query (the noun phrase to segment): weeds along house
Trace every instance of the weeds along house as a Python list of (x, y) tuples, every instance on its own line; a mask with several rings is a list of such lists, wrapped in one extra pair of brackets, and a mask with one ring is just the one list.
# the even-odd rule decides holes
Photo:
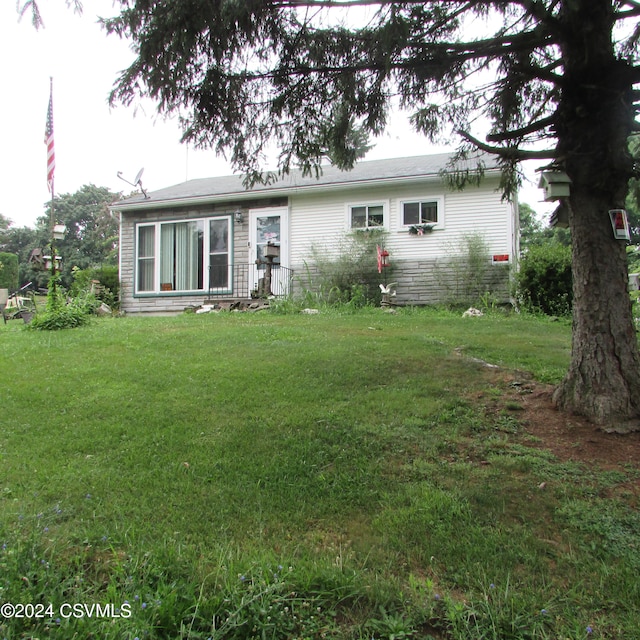
[[(485, 171), (479, 186), (468, 186), (462, 190), (448, 190), (442, 176), (451, 155), (441, 154), (361, 162), (348, 173), (327, 166), (320, 177), (304, 177), (298, 171), (272, 184), (245, 189), (240, 176), (198, 179), (126, 199), (111, 206), (120, 216), (120, 268), (122, 309), (128, 313), (165, 313), (216, 300), (243, 300), (263, 294), (284, 295), (313, 284), (314, 256), (321, 254), (326, 261), (337, 257), (346, 238), (353, 232), (374, 234), (389, 256), (381, 259), (391, 264), (375, 277), (379, 283), (396, 282), (398, 304), (424, 304), (463, 299), (468, 295), (490, 291), (500, 298), (508, 298), (509, 272), (518, 254), (517, 205), (501, 199), (499, 168), (490, 156), (481, 156)], [(478, 158), (467, 161), (469, 170), (476, 171)], [(270, 270), (270, 283), (264, 280)]]

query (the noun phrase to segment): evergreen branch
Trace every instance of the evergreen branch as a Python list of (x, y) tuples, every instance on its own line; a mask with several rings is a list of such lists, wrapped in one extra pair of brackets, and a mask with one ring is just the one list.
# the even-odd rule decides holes
[(555, 114), (531, 123), (519, 129), (492, 134), (487, 135), (487, 141), (492, 142), (499, 142), (521, 138), (526, 135), (540, 131), (555, 123)]
[(557, 155), (555, 150), (529, 151), (511, 147), (498, 147), (484, 143), (467, 132), (462, 130), (458, 129), (456, 133), (479, 149), (488, 153), (496, 155), (504, 159), (513, 161), (549, 159), (554, 159)]
[(38, 4), (33, 0), (29, 0), (25, 2), (21, 7), (20, 5), (20, 0), (17, 0), (17, 8), (19, 16), (20, 21), (28, 11), (31, 10), (32, 16), (32, 24), (37, 31), (40, 27), (44, 27), (44, 23), (41, 16)]
[(627, 11), (617, 12), (615, 15), (615, 21), (622, 21), (634, 17), (640, 16), (640, 6), (636, 5), (634, 8)]
[(467, 58), (477, 58), (500, 57), (508, 53), (521, 52), (527, 52), (557, 43), (550, 32), (539, 25), (531, 30), (515, 34), (499, 35), (481, 40), (462, 42), (450, 42), (426, 43), (418, 41), (414, 43), (406, 43), (409, 48), (427, 48), (445, 54), (461, 55)]
[[(276, 8), (347, 8), (355, 6), (385, 6), (397, 4), (397, 0), (274, 0), (269, 4)], [(414, 0), (416, 1), (405, 3), (406, 4), (423, 5), (424, 1)]]
[(555, 26), (558, 25), (558, 21), (553, 13), (553, 9), (557, 3), (552, 3), (548, 8), (539, 0), (515, 0), (516, 4), (520, 5), (527, 13), (541, 22), (546, 24)]

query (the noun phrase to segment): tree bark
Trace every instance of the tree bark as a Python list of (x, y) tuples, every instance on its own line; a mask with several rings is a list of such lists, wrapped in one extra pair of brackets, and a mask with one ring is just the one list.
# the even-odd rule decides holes
[(571, 362), (567, 375), (555, 393), (554, 400), (563, 409), (584, 415), (599, 425), (615, 426), (640, 416), (640, 360), (630, 298), (627, 288), (627, 274), (625, 242), (614, 239), (607, 209), (614, 207), (606, 200), (596, 200), (592, 194), (582, 194), (583, 188), (574, 188), (571, 199), (570, 222), (572, 231), (573, 307), (573, 329)]
[(565, 158), (564, 167), (572, 182), (569, 203), (569, 219), (572, 236), (573, 302), (573, 328), (571, 361), (568, 373), (554, 395), (554, 400), (560, 408), (584, 415), (599, 425), (614, 426), (640, 418), (640, 355), (629, 293), (625, 241), (614, 239), (608, 210), (623, 208), (632, 169), (632, 160), (627, 148), (627, 140), (633, 125), (634, 116), (630, 65), (616, 58), (611, 38), (613, 11), (611, 0), (575, 0), (566, 4), (562, 19), (565, 40), (562, 49), (565, 66), (564, 82), (558, 110), (558, 158)]

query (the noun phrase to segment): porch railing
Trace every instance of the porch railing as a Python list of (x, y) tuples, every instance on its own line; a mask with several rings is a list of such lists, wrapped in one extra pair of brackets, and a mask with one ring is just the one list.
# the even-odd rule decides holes
[[(264, 276), (264, 266), (245, 264), (237, 264), (233, 265), (213, 265), (209, 267), (209, 284), (208, 295), (212, 297), (225, 298), (247, 298), (255, 297), (260, 289), (260, 281)], [(285, 297), (291, 293), (293, 270), (279, 265), (273, 265), (271, 277), (271, 294), (277, 297)]]

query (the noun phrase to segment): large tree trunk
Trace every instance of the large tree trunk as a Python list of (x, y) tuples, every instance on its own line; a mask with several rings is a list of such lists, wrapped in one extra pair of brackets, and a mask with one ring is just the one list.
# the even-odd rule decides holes
[(623, 207), (633, 164), (626, 144), (633, 123), (632, 84), (628, 65), (616, 59), (611, 40), (613, 10), (610, 0), (575, 0), (566, 3), (563, 15), (566, 39), (563, 51), (565, 66), (564, 82), (558, 112), (558, 153), (572, 182), (569, 210), (573, 255), (573, 330), (571, 363), (567, 375), (553, 397), (559, 407), (584, 415), (598, 424), (614, 426), (640, 418), (640, 355), (628, 289), (628, 276), (624, 240), (615, 240), (609, 216), (609, 210)]
[(595, 198), (593, 194), (579, 192), (574, 185), (570, 214), (573, 254), (573, 330), (571, 363), (567, 375), (555, 394), (554, 399), (561, 408), (585, 415), (599, 425), (617, 426), (640, 415), (640, 360), (630, 298), (627, 288), (627, 275), (625, 242), (614, 239), (608, 213), (609, 201)]

